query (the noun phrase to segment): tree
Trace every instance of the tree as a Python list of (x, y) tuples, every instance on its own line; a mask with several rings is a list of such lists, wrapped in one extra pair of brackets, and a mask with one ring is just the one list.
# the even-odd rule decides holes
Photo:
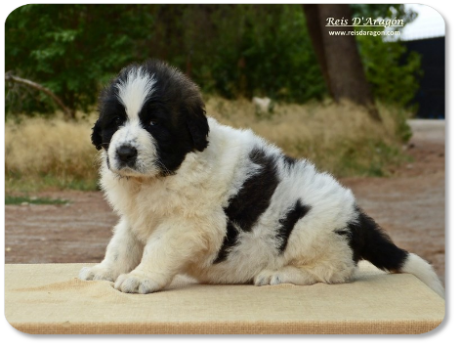
[[(18, 76), (38, 82), (58, 96), (69, 109), (86, 111), (96, 103), (98, 92), (100, 85), (106, 82), (125, 65), (139, 58), (140, 47), (135, 44), (135, 40), (150, 36), (151, 11), (146, 11), (139, 5), (44, 5), (34, 4), (19, 7), (9, 15), (5, 23), (6, 38), (5, 43), (5, 68)], [(51, 111), (55, 107), (49, 102), (42, 111)], [(36, 93), (35, 97), (43, 102), (41, 95)], [(35, 110), (33, 106), (29, 110)]]
[[(332, 88), (330, 78), (344, 83), (343, 72), (335, 66), (351, 55), (335, 53), (332, 46), (331, 64), (327, 65), (322, 32), (324, 26), (317, 14), (306, 22), (312, 28), (309, 33), (305, 24), (305, 13), (300, 5), (252, 5), (248, 4), (226, 5), (53, 5), (31, 5), (21, 6), (9, 15), (5, 24), (5, 69), (15, 75), (39, 83), (57, 96), (69, 109), (87, 111), (96, 104), (99, 90), (127, 64), (153, 58), (163, 59), (190, 75), (206, 94), (217, 94), (228, 98), (266, 96), (278, 101), (304, 103), (312, 99), (322, 99)], [(418, 67), (412, 56), (404, 68), (400, 70), (401, 43), (395, 42), (391, 47), (381, 42), (381, 38), (359, 37), (359, 53), (374, 96), (382, 101), (403, 102), (412, 96), (415, 84), (414, 79), (409, 78)], [(46, 94), (21, 84), (6, 83), (6, 105), (8, 118), (20, 114), (37, 114), (44, 117), (57, 107)], [(354, 15), (385, 17), (406, 15), (403, 5), (352, 5)], [(404, 75), (404, 83), (393, 83)], [(336, 70), (332, 75), (327, 68)]]
[[(367, 81), (355, 38), (351, 35), (330, 35), (331, 28), (326, 25), (328, 17), (341, 20), (347, 20), (348, 24), (352, 23), (352, 13), (351, 8), (347, 5), (338, 4), (332, 5), (315, 5), (305, 4), (303, 7), (311, 40), (329, 91), (334, 100), (338, 102), (343, 99), (348, 99), (367, 108), (371, 117), (376, 120), (381, 120), (376, 107), (370, 86)], [(350, 30), (350, 27), (344, 27), (338, 26), (331, 29), (335, 32), (345, 32)]]
[(35, 82), (12, 75), (9, 71), (5, 75), (5, 80), (25, 85), (39, 91), (43, 92), (47, 95), (61, 108), (68, 119), (75, 119), (75, 110), (70, 109), (64, 104), (60, 98), (47, 88)]
[[(357, 41), (361, 58), (368, 82), (371, 86), (374, 98), (390, 104), (394, 104), (402, 106), (408, 106), (413, 98), (419, 87), (419, 83), (420, 79), (423, 74), (421, 68), (421, 55), (414, 51), (408, 52), (406, 45), (400, 41), (398, 35), (389, 37), (362, 35), (357, 37)], [(357, 4), (351, 6), (354, 16), (368, 18), (381, 18), (402, 20), (405, 26), (417, 18), (417, 13), (401, 4)], [(381, 30), (381, 28), (375, 28), (373, 30)], [(365, 29), (372, 30), (373, 28), (367, 28)]]

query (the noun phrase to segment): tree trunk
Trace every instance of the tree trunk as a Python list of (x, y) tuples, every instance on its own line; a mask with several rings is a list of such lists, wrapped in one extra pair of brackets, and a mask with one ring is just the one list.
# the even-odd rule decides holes
[(53, 99), (53, 100), (64, 112), (66, 118), (70, 119), (75, 120), (76, 116), (75, 115), (75, 111), (69, 108), (64, 104), (60, 98), (55, 95), (52, 91), (45, 87), (35, 82), (15, 76), (8, 72), (7, 72), (5, 76), (5, 81), (11, 81), (25, 85), (41, 91), (43, 92)]
[(332, 88), (330, 85), (329, 74), (326, 61), (323, 38), (323, 34), (321, 28), (322, 26), (320, 21), (319, 12), (319, 6), (314, 4), (304, 4), (303, 8), (306, 19), (308, 31), (310, 37), (312, 42), (313, 48), (317, 57), (324, 78), (329, 92), (330, 92), (332, 96)]
[(379, 114), (374, 101), (370, 86), (366, 79), (363, 65), (360, 58), (356, 41), (353, 35), (329, 35), (330, 31), (340, 32), (344, 31), (347, 32), (353, 30), (353, 27), (326, 27), (327, 19), (332, 18), (340, 20), (348, 20), (348, 25), (352, 24), (352, 13), (349, 5), (336, 4), (332, 5), (302, 5), (306, 19), (310, 37), (329, 91), (333, 99), (337, 102), (343, 99), (347, 99), (357, 104), (367, 108), (371, 117), (376, 120), (381, 121)]

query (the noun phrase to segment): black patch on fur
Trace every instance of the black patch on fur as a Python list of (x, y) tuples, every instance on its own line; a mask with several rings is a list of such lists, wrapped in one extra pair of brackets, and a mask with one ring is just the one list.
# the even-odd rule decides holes
[(224, 239), (223, 244), (214, 263), (222, 262), (226, 259), (231, 247), (238, 243), (238, 231), (235, 227), (235, 225), (239, 227), (245, 232), (250, 232), (257, 221), (270, 205), (271, 198), (280, 181), (278, 175), (274, 158), (269, 156), (260, 148), (254, 148), (249, 155), (250, 160), (254, 163), (260, 166), (258, 171), (244, 182), (239, 192), (234, 196), (230, 198), (228, 206), (223, 210), (227, 217), (227, 234)]
[(222, 245), (216, 258), (213, 262), (215, 264), (225, 261), (233, 246), (235, 246), (238, 240), (238, 231), (234, 226), (232, 222), (228, 221), (227, 222), (227, 231)]
[(408, 252), (396, 246), (391, 239), (377, 224), (372, 218), (368, 216), (357, 207), (358, 219), (349, 223), (346, 230), (336, 231), (337, 234), (347, 234), (348, 238), (349, 244), (353, 252), (353, 259), (356, 263), (360, 260), (368, 260), (377, 267), (383, 270), (394, 271), (399, 271), (404, 264), (408, 256)]
[(117, 91), (114, 84), (112, 84), (102, 92), (99, 101), (99, 117), (93, 129), (92, 140), (98, 151), (102, 148), (108, 150), (111, 138), (116, 131), (126, 122), (127, 118), (125, 107), (121, 104), (116, 95)]
[(261, 166), (257, 173), (247, 179), (238, 193), (230, 199), (228, 207), (224, 209), (225, 213), (230, 221), (236, 224), (244, 231), (249, 232), (257, 221), (261, 214), (263, 214), (268, 207), (273, 194), (280, 181), (277, 172), (274, 158), (267, 156), (263, 150), (259, 148), (255, 148), (250, 152), (249, 157), (252, 162)]
[(287, 168), (290, 169), (294, 166), (297, 160), (296, 159), (286, 155), (284, 155), (283, 158), (283, 160)]
[(142, 67), (155, 77), (154, 91), (144, 105), (139, 115), (144, 128), (156, 139), (159, 164), (170, 174), (179, 168), (187, 153), (194, 151), (202, 151), (206, 148), (208, 143), (207, 138), (209, 130), (204, 104), (198, 87), (182, 73), (160, 61), (147, 61)]
[(99, 121), (97, 121), (92, 129), (92, 133), (91, 138), (92, 144), (95, 146), (97, 150), (100, 150), (102, 147), (102, 142), (101, 129)]
[(199, 151), (203, 151), (207, 147), (208, 143), (207, 137), (209, 132), (209, 127), (206, 116), (205, 117), (204, 105), (197, 103), (194, 105), (192, 105), (184, 110), (184, 114), (194, 116), (186, 116), (185, 120), (190, 134), (192, 138), (193, 144), (195, 149)]
[(277, 237), (281, 242), (278, 248), (280, 254), (284, 252), (287, 246), (290, 235), (294, 227), (298, 221), (302, 218), (310, 211), (311, 207), (307, 205), (303, 205), (299, 198), (296, 203), (289, 209), (284, 218), (279, 220), (279, 222), (281, 225), (277, 232)]

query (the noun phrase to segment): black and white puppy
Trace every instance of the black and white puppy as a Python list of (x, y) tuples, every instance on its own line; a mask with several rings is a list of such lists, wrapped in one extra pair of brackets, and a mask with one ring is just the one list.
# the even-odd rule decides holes
[(150, 61), (144, 64), (127, 66), (102, 93), (100, 100), (100, 116), (93, 129), (92, 142), (101, 152), (100, 182), (106, 197), (120, 217), (103, 261), (94, 267), (81, 269), (80, 280), (114, 280), (116, 289), (130, 293), (151, 293), (165, 288), (177, 274), (184, 273), (206, 283), (253, 283), (258, 286), (288, 283), (306, 285), (318, 282), (341, 283), (351, 281), (358, 261), (364, 259), (386, 271), (412, 273), (443, 297), (443, 287), (430, 265), (419, 257), (397, 247), (372, 219), (357, 207), (352, 191), (341, 186), (331, 175), (317, 172), (313, 164), (304, 159), (296, 160), (284, 155), (280, 149), (268, 143), (248, 130), (239, 130), (219, 124), (214, 118), (206, 117), (204, 105), (198, 87), (179, 71), (160, 61)]

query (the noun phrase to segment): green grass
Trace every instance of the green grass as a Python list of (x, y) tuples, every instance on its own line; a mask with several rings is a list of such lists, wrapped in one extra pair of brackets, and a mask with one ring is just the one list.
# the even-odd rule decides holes
[(62, 177), (51, 174), (41, 175), (37, 174), (36, 176), (28, 175), (23, 175), (16, 173), (11, 173), (11, 172), (6, 175), (5, 187), (7, 188), (7, 193), (16, 194), (26, 194), (38, 192), (51, 189), (66, 190), (91, 191), (95, 191), (99, 190), (98, 182), (97, 178), (90, 177), (85, 179), (81, 178), (73, 178), (69, 175)]
[(360, 149), (351, 148), (342, 155), (341, 160), (337, 162), (338, 164), (334, 171), (338, 177), (358, 176), (365, 177), (387, 177), (391, 175), (389, 171), (391, 167), (399, 166), (406, 162), (410, 161), (410, 156), (403, 154), (398, 146), (394, 146), (388, 145), (380, 141), (373, 142), (371, 141)]
[(47, 198), (49, 197), (38, 197), (16, 196), (10, 196), (6, 195), (5, 198), (5, 204), (8, 205), (20, 205), (24, 203), (30, 204), (43, 205), (63, 205), (68, 203), (68, 201), (66, 200)]

